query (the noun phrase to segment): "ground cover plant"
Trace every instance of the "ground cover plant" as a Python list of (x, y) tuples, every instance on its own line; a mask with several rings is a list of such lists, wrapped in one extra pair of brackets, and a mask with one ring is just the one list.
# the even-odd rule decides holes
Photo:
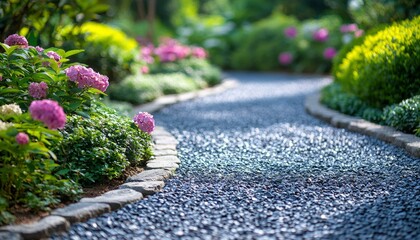
[[(13, 217), (8, 210), (17, 205), (27, 207), (34, 211), (45, 210), (63, 201), (74, 201), (81, 195), (81, 186), (96, 181), (118, 177), (128, 165), (139, 165), (149, 158), (151, 154), (150, 146), (151, 142), (150, 134), (154, 126), (153, 117), (145, 113), (140, 113), (132, 120), (117, 115), (115, 111), (98, 102), (109, 86), (108, 77), (77, 63), (71, 63), (68, 58), (72, 55), (77, 54), (80, 50), (65, 51), (57, 48), (44, 49), (38, 46), (30, 46), (24, 37), (14, 34), (5, 39), (4, 43), (0, 43), (2, 50), (0, 57), (0, 178), (0, 224), (13, 222)], [(96, 157), (103, 156), (102, 160)], [(68, 156), (70, 150), (72, 156)]]
[(420, 32), (418, 28), (420, 16), (413, 19), (395, 23), (386, 27), (382, 27), (354, 43), (351, 48), (344, 49), (334, 63), (334, 83), (324, 89), (322, 97), (323, 103), (332, 108), (348, 114), (360, 116), (367, 119), (394, 127), (399, 130), (419, 135), (420, 121), (419, 97), (420, 93), (420, 79), (416, 70), (420, 68)]

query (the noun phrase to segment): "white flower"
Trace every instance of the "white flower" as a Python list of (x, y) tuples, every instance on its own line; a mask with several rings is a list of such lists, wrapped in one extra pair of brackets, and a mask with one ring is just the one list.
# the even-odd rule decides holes
[(4, 122), (0, 120), (0, 131), (2, 130), (6, 130), (10, 127), (13, 126), (13, 123)]
[(0, 114), (5, 115), (18, 115), (22, 114), (22, 111), (18, 104), (8, 104), (6, 105), (0, 106)]

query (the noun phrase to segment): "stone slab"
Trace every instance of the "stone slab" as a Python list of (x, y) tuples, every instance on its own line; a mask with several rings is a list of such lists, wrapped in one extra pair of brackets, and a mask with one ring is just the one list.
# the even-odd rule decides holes
[(416, 157), (420, 158), (420, 141), (415, 141), (417, 142), (412, 142), (407, 144), (405, 147), (406, 150), (411, 154)]
[(70, 227), (70, 223), (64, 218), (59, 216), (47, 216), (39, 221), (31, 224), (11, 225), (5, 226), (0, 228), (1, 231), (8, 231), (13, 233), (17, 233), (21, 235), (23, 239), (43, 239), (48, 237), (55, 233), (63, 232), (64, 231), (68, 231)]
[(174, 143), (170, 143), (172, 144), (157, 144), (152, 148), (155, 150), (176, 150), (176, 144)]
[(172, 175), (171, 171), (166, 170), (162, 169), (154, 169), (152, 170), (146, 170), (136, 175), (130, 177), (125, 181), (128, 182), (136, 182), (155, 181), (162, 181), (167, 179), (172, 176)]
[(90, 218), (96, 217), (109, 212), (112, 210), (108, 204), (99, 203), (79, 202), (80, 203), (71, 204), (63, 208), (57, 209), (51, 212), (51, 215), (61, 216), (71, 223), (82, 222), (87, 220)]
[(155, 150), (153, 153), (155, 157), (162, 156), (177, 156), (178, 153), (177, 150), (169, 149), (163, 149), (161, 150)]
[(155, 163), (162, 162), (173, 163), (180, 164), (181, 162), (179, 158), (175, 156), (156, 156), (155, 159), (151, 160), (150, 160), (146, 163), (153, 163), (157, 162)]
[(118, 190), (113, 190), (105, 193), (97, 197), (91, 198), (83, 198), (79, 201), (82, 202), (99, 203), (103, 203), (107, 204), (111, 207), (111, 211), (113, 211), (122, 207), (127, 204), (140, 200), (144, 197), (143, 196), (142, 194), (136, 191), (129, 189), (116, 189)]
[(173, 170), (178, 168), (179, 166), (179, 165), (175, 163), (162, 161), (158, 162), (154, 162), (150, 161), (146, 164), (146, 169), (162, 169)]
[(151, 195), (157, 192), (161, 191), (165, 184), (163, 181), (150, 181), (146, 182), (128, 182), (120, 186), (120, 189), (123, 189), (128, 188), (137, 191), (141, 193), (145, 196)]

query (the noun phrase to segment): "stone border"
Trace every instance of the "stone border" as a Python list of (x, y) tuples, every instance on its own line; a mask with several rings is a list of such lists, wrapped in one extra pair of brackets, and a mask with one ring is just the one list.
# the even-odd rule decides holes
[(305, 110), (311, 115), (329, 123), (335, 127), (347, 129), (351, 131), (374, 137), (404, 149), (410, 154), (415, 157), (420, 157), (420, 138), (414, 135), (401, 132), (387, 126), (378, 125), (357, 117), (349, 116), (328, 108), (320, 104), (320, 93), (308, 96), (305, 101)]
[(222, 83), (213, 87), (200, 90), (197, 91), (178, 94), (169, 95), (165, 95), (149, 103), (144, 104), (134, 107), (134, 112), (155, 112), (160, 110), (166, 106), (174, 104), (180, 102), (191, 100), (199, 97), (203, 97), (223, 92), (224, 91), (236, 87), (237, 81), (231, 78), (227, 78), (222, 81)]
[[(176, 147), (178, 143), (174, 136), (161, 127), (156, 127), (152, 135), (154, 157), (148, 161), (143, 172), (128, 178), (118, 189), (109, 191), (99, 196), (91, 198), (82, 198), (79, 202), (71, 204), (63, 208), (55, 209), (47, 216), (36, 222), (28, 224), (12, 225), (7, 225), (0, 228), (0, 240), (41, 239), (47, 238), (52, 235), (57, 233), (69, 231), (71, 224), (84, 221), (121, 208), (127, 204), (141, 200), (146, 196), (151, 195), (162, 190), (165, 184), (165, 180), (173, 176), (181, 161), (177, 156), (177, 152)], [(222, 83), (214, 87), (192, 92), (174, 95), (167, 95), (159, 98), (152, 102), (135, 107), (135, 111), (155, 112), (168, 105), (214, 94), (220, 93), (237, 85), (237, 81), (230, 79), (225, 79)]]

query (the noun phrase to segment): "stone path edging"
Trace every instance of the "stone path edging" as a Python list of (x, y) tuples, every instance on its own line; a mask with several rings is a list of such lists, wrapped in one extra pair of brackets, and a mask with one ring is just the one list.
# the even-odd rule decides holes
[(420, 138), (414, 135), (401, 132), (387, 126), (378, 125), (357, 117), (349, 116), (323, 106), (320, 102), (320, 94), (319, 93), (308, 96), (305, 101), (305, 110), (311, 115), (329, 123), (334, 126), (339, 128), (343, 128), (377, 138), (381, 140), (402, 148), (406, 150), (410, 154), (416, 157), (420, 157)]
[[(171, 134), (161, 127), (156, 127), (152, 135), (154, 145), (153, 149), (154, 157), (148, 161), (146, 167), (143, 172), (128, 178), (118, 189), (109, 191), (99, 196), (92, 198), (83, 198), (78, 202), (67, 206), (63, 208), (56, 209), (49, 215), (36, 222), (30, 224), (10, 225), (0, 227), (0, 240), (39, 239), (46, 238), (54, 234), (70, 230), (70, 224), (84, 221), (118, 209), (129, 203), (143, 199), (143, 197), (159, 192), (165, 185), (164, 181), (173, 175), (181, 162), (177, 156), (177, 152), (176, 147), (178, 142)], [(224, 79), (222, 83), (211, 88), (203, 89), (198, 91), (172, 95), (163, 96), (150, 103), (145, 104), (135, 107), (135, 111), (155, 112), (168, 105), (214, 94), (220, 93), (237, 85), (237, 81), (232, 79)]]
[[(118, 209), (129, 203), (143, 199), (143, 197), (159, 192), (164, 186), (164, 180), (172, 176), (177, 168), (179, 167), (180, 161), (177, 155), (177, 141), (171, 134), (161, 127), (156, 127), (155, 131), (151, 134), (154, 144), (154, 151), (155, 155), (152, 159), (148, 161), (147, 165), (143, 172), (128, 178), (124, 184), (118, 189), (109, 191), (99, 196), (92, 198), (82, 198), (79, 202), (71, 204), (63, 208), (56, 209), (47, 216), (36, 222), (30, 224), (10, 225), (4, 226), (0, 228), (0, 240), (37, 239), (47, 238), (53, 234), (69, 230), (71, 224), (84, 221)], [(148, 167), (150, 163), (153, 163), (153, 167)]]

